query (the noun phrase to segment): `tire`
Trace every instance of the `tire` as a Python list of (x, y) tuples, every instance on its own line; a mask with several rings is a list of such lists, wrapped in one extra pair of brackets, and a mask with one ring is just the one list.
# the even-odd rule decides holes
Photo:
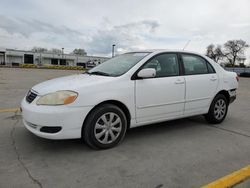
[(217, 94), (219, 95), (216, 95), (211, 104), (208, 112), (205, 116), (205, 119), (210, 123), (214, 124), (218, 124), (222, 122), (225, 118), (227, 114), (228, 108), (228, 104), (229, 104), (225, 96), (221, 94)]
[(105, 104), (98, 107), (91, 112), (87, 118), (86, 121), (83, 126), (82, 136), (86, 144), (90, 147), (94, 149), (106, 149), (111, 148), (119, 144), (123, 139), (125, 135), (127, 128), (127, 120), (125, 115), (123, 111), (118, 107), (114, 105), (110, 104)]

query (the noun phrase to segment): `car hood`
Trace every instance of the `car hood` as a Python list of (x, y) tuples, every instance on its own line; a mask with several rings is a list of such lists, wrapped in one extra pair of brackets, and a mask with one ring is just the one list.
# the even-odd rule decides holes
[(79, 75), (74, 75), (57, 78), (46, 81), (38, 84), (31, 88), (40, 95), (43, 95), (48, 93), (55, 92), (61, 90), (70, 90), (77, 91), (81, 88), (83, 87), (94, 86), (94, 87), (99, 84), (102, 84), (111, 80), (115, 78), (112, 77), (102, 76), (97, 75), (81, 74), (77, 74)]

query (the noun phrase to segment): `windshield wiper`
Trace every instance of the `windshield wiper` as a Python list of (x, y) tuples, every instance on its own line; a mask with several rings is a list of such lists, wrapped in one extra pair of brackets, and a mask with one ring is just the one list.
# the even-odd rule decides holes
[(98, 71), (88, 72), (88, 71), (86, 73), (91, 75), (95, 75), (108, 76), (112, 76), (109, 74), (104, 72)]

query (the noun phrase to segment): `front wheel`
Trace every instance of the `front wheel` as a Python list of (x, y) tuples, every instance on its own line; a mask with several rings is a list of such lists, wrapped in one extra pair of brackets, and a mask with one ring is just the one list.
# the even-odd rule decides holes
[(210, 123), (217, 124), (222, 122), (225, 118), (227, 114), (228, 108), (228, 102), (225, 96), (221, 94), (217, 94), (211, 104), (209, 111), (205, 116), (206, 120)]
[(84, 124), (82, 137), (85, 141), (86, 144), (92, 148), (97, 149), (107, 149), (113, 147), (118, 144), (123, 140), (127, 127), (127, 120), (125, 115), (123, 111), (118, 107), (114, 105), (110, 104), (105, 104), (101, 106), (100, 106), (93, 110), (87, 119), (85, 124)]

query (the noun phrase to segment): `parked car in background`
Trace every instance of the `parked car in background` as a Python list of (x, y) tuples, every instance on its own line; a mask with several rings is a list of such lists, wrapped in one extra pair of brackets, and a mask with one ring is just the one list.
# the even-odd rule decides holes
[(88, 61), (86, 64), (86, 68), (89, 69), (93, 68), (98, 65), (101, 64), (99, 59), (99, 61), (97, 60), (93, 60), (95, 61)]
[(242, 72), (241, 74), (240, 72), (240, 77), (250, 77), (250, 72)]
[(219, 65), (209, 58), (196, 53), (180, 51), (154, 50), (127, 53), (113, 58), (82, 74), (68, 76), (47, 81), (34, 86), (31, 89), (22, 101), (21, 105), (24, 125), (30, 131), (38, 136), (50, 139), (62, 139), (83, 138), (88, 146), (93, 148), (104, 149), (113, 147), (122, 141), (126, 133), (127, 129), (139, 126), (197, 115), (204, 115), (206, 119), (209, 123), (220, 123), (225, 119), (228, 109), (229, 104), (235, 100), (238, 86), (238, 78), (236, 73), (226, 71)]

